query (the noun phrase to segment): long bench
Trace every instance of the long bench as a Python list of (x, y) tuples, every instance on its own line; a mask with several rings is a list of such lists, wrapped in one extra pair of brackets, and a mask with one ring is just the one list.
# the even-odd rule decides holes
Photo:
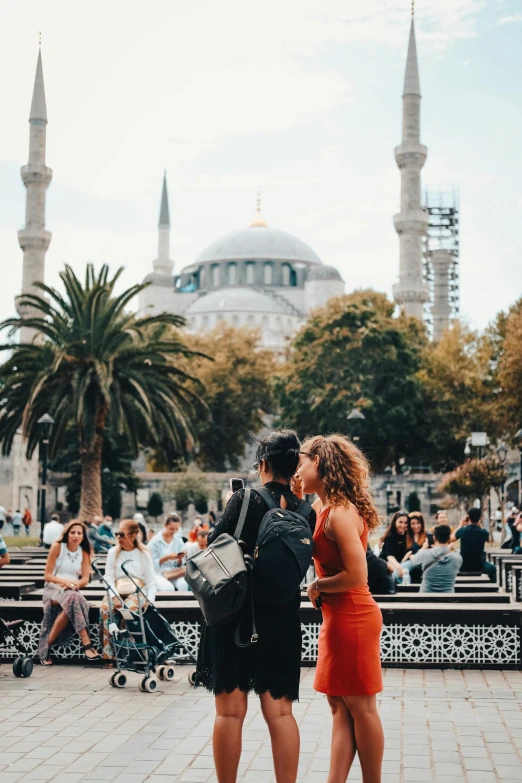
[(5, 599), (20, 601), (24, 595), (30, 596), (34, 595), (35, 586), (34, 582), (14, 582), (0, 582), (0, 598)]
[[(445, 668), (483, 668), (516, 669), (521, 667), (520, 643), (522, 608), (518, 604), (468, 603), (439, 603), (433, 600), (424, 602), (406, 600), (398, 603), (380, 602), (384, 625), (381, 642), (382, 665), (390, 667)], [(195, 658), (201, 627), (201, 613), (195, 600), (182, 600), (161, 601), (159, 608), (191, 655)], [(21, 618), (27, 620), (21, 635), (30, 654), (36, 654), (42, 614), (42, 601), (27, 601), (7, 603), (0, 605), (0, 611), (4, 619), (9, 620)], [(300, 610), (303, 639), (303, 664), (313, 666), (317, 656), (317, 643), (322, 615), (307, 601), (303, 601)], [(73, 636), (68, 643), (53, 650), (53, 654), (65, 661), (78, 662), (82, 657), (79, 639)], [(98, 639), (98, 613), (99, 601), (93, 601), (90, 610), (91, 633), (94, 640)], [(8, 658), (10, 653), (0, 651), (0, 657)]]
[(514, 601), (518, 602), (522, 602), (522, 562), (521, 564), (512, 565), (511, 571), (512, 577), (512, 590), (511, 594)]

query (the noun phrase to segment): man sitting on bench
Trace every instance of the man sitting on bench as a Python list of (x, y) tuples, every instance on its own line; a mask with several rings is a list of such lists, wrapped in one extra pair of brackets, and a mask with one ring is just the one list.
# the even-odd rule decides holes
[(492, 563), (486, 561), (484, 551), (486, 542), (490, 539), (487, 531), (480, 526), (481, 518), (481, 510), (474, 507), (468, 510), (467, 519), (462, 520), (457, 529), (450, 539), (452, 541), (459, 539), (461, 542), (461, 553), (463, 560), (461, 571), (465, 573), (482, 573), (486, 574), (491, 582), (495, 582), (497, 574), (496, 566)]
[(409, 561), (412, 568), (418, 566), (422, 566), (422, 580), (419, 593), (453, 593), (455, 589), (455, 580), (463, 561), (461, 555), (452, 551), (448, 545), (451, 533), (450, 527), (446, 524), (439, 524), (433, 529), (434, 545), (431, 549), (420, 549)]

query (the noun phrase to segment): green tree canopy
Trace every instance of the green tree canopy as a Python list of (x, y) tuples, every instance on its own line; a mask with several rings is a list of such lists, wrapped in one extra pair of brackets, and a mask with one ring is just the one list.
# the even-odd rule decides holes
[(222, 322), (213, 330), (197, 335), (186, 335), (186, 344), (194, 351), (212, 357), (213, 362), (196, 355), (186, 366), (204, 390), (204, 399), (210, 415), (201, 415), (194, 426), (198, 445), (196, 464), (204, 470), (222, 472), (229, 468), (236, 469), (244, 452), (249, 434), (258, 432), (264, 425), (264, 416), (273, 410), (272, 385), (276, 362), (273, 351), (260, 347), (260, 336), (258, 330), (240, 329)]
[(194, 405), (198, 400), (195, 383), (181, 366), (179, 360), (193, 355), (174, 329), (165, 337), (165, 326), (181, 327), (185, 321), (178, 316), (166, 314), (141, 317), (125, 309), (145, 286), (136, 285), (117, 296), (113, 290), (123, 270), (119, 269), (111, 280), (106, 264), (96, 276), (93, 265), (88, 265), (83, 285), (68, 265), (60, 275), (65, 291), (64, 295), (54, 288), (38, 283), (38, 287), (48, 296), (22, 295), (20, 304), (37, 315), (8, 319), (0, 325), (12, 337), (22, 325), (34, 330), (37, 338), (30, 344), (3, 344), (0, 349), (12, 353), (0, 369), (0, 383), (4, 389), (0, 412), (0, 438), (3, 454), (9, 454), (16, 431), (22, 428), (28, 440), (27, 455), (31, 455), (39, 441), (37, 420), (47, 412), (56, 420), (50, 442), (51, 456), (56, 455), (63, 446), (68, 429), (74, 424), (78, 432), (82, 477), (80, 515), (85, 519), (102, 512), (101, 468), (104, 431), (108, 425), (113, 433), (126, 436), (132, 453), (137, 454), (140, 445), (159, 445), (165, 437), (181, 450), (194, 441), (193, 426)]
[(292, 343), (288, 361), (282, 368), (276, 387), (280, 408), (279, 425), (296, 429), (301, 436), (336, 432), (347, 433), (351, 430), (346, 418), (353, 408), (359, 408), (365, 416), (360, 433), (360, 444), (370, 459), (374, 469), (380, 469), (414, 455), (422, 445), (418, 434), (422, 417), (421, 392), (418, 372), (421, 366), (421, 352), (426, 343), (424, 328), (416, 319), (394, 316), (395, 306), (383, 295), (370, 289), (330, 300), (326, 306), (312, 313)]
[(481, 459), (470, 459), (445, 476), (439, 487), (440, 491), (452, 496), (460, 502), (471, 502), (477, 499), (483, 500), (492, 488), (501, 486), (506, 480), (505, 469), (497, 460), (491, 457)]

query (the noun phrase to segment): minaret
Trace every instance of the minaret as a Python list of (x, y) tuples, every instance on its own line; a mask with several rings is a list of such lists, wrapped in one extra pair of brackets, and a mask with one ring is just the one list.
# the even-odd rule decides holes
[(170, 224), (169, 209), (166, 174), (165, 170), (163, 181), (158, 230), (158, 257), (153, 263), (154, 271), (167, 276), (172, 277), (174, 264), (170, 257)]
[[(18, 232), (19, 244), (23, 251), (22, 293), (43, 293), (33, 283), (44, 281), (45, 265), (45, 254), (51, 242), (51, 233), (45, 230), (45, 207), (46, 191), (52, 179), (52, 170), (45, 165), (47, 115), (42, 65), (41, 50), (39, 51), (29, 120), (30, 126), (29, 155), (28, 165), (21, 167), (21, 176), (27, 191), (26, 196), (26, 212), (25, 227)], [(30, 342), (34, 336), (34, 329), (21, 328), (20, 342)], [(30, 308), (23, 308), (17, 307), (19, 314), (29, 315), (37, 311)]]
[(405, 314), (423, 319), (423, 305), (430, 300), (428, 284), (423, 280), (423, 255), (422, 238), (426, 233), (429, 222), (428, 216), (421, 206), (421, 182), (420, 173), (427, 156), (427, 148), (420, 143), (420, 107), (421, 95), (420, 91), (413, 11), (413, 7), (404, 85), (403, 101), (402, 144), (395, 149), (395, 158), (401, 173), (401, 206), (400, 213), (394, 217), (394, 224), (400, 240), (400, 271), (398, 284), (393, 286), (393, 293), (395, 300)]
[(440, 249), (433, 252), (431, 256), (431, 261), (434, 273), (434, 294), (432, 310), (433, 328), (433, 338), (434, 342), (438, 342), (441, 338), (443, 334), (450, 326), (451, 305), (449, 299), (449, 271), (453, 261), (453, 254), (448, 250), (444, 249)]

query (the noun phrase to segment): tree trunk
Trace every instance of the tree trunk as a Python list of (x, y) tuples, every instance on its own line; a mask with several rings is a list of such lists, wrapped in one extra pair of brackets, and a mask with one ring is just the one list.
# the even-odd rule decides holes
[(82, 481), (80, 503), (79, 519), (91, 521), (94, 516), (103, 516), (102, 509), (102, 489), (101, 476), (103, 445), (103, 433), (108, 413), (108, 408), (105, 404), (98, 412), (96, 431), (93, 443), (91, 447), (84, 443), (80, 447), (80, 455), (82, 474)]

